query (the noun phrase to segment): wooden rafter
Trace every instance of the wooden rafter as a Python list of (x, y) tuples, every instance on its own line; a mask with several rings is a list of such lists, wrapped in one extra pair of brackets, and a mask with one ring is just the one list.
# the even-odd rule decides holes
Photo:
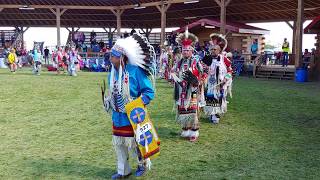
[(294, 27), (289, 21), (285, 21), (285, 22), (293, 31)]

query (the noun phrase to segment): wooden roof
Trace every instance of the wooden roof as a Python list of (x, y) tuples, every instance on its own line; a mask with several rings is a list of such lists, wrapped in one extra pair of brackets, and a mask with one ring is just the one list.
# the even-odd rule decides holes
[(309, 34), (319, 34), (320, 32), (320, 16), (316, 17), (304, 30), (304, 33)]
[[(0, 0), (0, 9), (4, 8), (0, 13), (0, 26), (20, 26), (55, 27), (56, 23), (55, 15), (47, 7), (53, 8), (57, 6), (62, 7), (74, 7), (67, 10), (61, 17), (61, 26), (66, 27), (116, 27), (116, 16), (107, 8), (116, 8), (120, 6), (127, 8), (122, 15), (122, 27), (133, 28), (160, 27), (160, 13), (155, 6), (137, 10), (132, 8), (133, 5), (138, 3), (151, 3), (160, 2), (160, 0)], [(227, 9), (227, 21), (238, 22), (262, 22), (281, 21), (296, 20), (297, 0), (232, 0)], [(172, 27), (183, 26), (203, 18), (220, 18), (220, 7), (216, 4), (215, 0), (200, 0), (200, 2), (192, 4), (186, 4), (182, 3), (172, 4), (168, 10), (167, 15), (167, 27)], [(312, 19), (318, 16), (320, 11), (320, 0), (305, 0), (305, 15), (306, 19)], [(37, 7), (35, 10), (21, 10), (16, 7), (26, 5)], [(194, 19), (183, 19), (186, 17), (197, 17)], [(177, 1), (182, 2), (182, 0), (167, 0), (170, 1)], [(85, 9), (94, 7), (99, 9)]]

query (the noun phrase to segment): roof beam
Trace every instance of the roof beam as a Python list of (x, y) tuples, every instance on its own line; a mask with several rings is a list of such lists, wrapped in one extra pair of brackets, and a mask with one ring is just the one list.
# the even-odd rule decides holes
[[(166, 5), (171, 4), (183, 3), (187, 0), (167, 0), (165, 1), (152, 2), (148, 3), (141, 3), (140, 5), (145, 7), (149, 7), (160, 6), (164, 4)], [(132, 9), (136, 6), (134, 5), (126, 5), (124, 6), (120, 6), (120, 9)]]
[(69, 9), (64, 9), (60, 12), (60, 16), (61, 16)]
[(289, 21), (285, 21), (285, 22), (293, 31), (294, 27), (292, 24), (291, 25)]
[(221, 8), (221, 1), (219, 0), (215, 0), (215, 1)]
[(228, 0), (225, 2), (225, 6), (228, 6), (231, 1), (232, 0)]
[(121, 15), (123, 14), (124, 10), (125, 9), (117, 9), (115, 10), (111, 9), (111, 10), (116, 17), (117, 21), (117, 34), (120, 38), (121, 32)]
[[(57, 5), (31, 5), (28, 7), (38, 9), (54, 9), (58, 8), (63, 9), (74, 9), (91, 10), (107, 10), (116, 9), (119, 7), (113, 6), (75, 6)], [(14, 9), (23, 8), (23, 5), (9, 4), (0, 5), (2, 6), (2, 8)]]
[[(54, 9), (58, 8), (63, 9), (74, 9), (93, 10), (107, 10), (126, 9), (131, 9), (135, 8), (135, 5), (133, 4), (134, 5), (115, 6), (83, 6), (59, 5), (32, 5), (28, 6), (31, 8), (40, 9)], [(165, 4), (173, 4), (182, 3), (186, 1), (184, 0), (169, 0), (165, 1), (162, 1), (146, 3), (141, 3), (140, 5), (145, 7), (149, 7)], [(24, 5), (12, 4), (3, 4), (2, 6), (1, 4), (1, 8), (8, 8), (12, 9), (16, 8), (16, 9), (24, 7), (22, 6)]]

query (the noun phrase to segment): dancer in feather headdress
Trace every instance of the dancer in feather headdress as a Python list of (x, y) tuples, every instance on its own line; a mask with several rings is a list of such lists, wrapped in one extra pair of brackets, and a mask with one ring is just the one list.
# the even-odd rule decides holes
[(227, 46), (227, 41), (223, 35), (217, 34), (211, 34), (210, 37), (211, 38), (210, 45), (211, 43), (210, 50), (210, 55), (205, 56), (202, 61), (204, 65), (204, 69), (208, 72), (206, 85), (205, 88), (205, 96), (206, 104), (203, 108), (205, 114), (209, 116), (210, 121), (215, 124), (219, 123), (220, 116), (227, 111), (227, 100), (226, 100), (228, 92), (229, 92), (231, 96), (232, 76), (232, 71), (231, 62), (223, 53)]
[[(106, 111), (112, 110), (113, 132), (113, 143), (117, 156), (117, 162), (118, 170), (112, 177), (112, 179), (120, 179), (128, 176), (131, 174), (131, 170), (128, 159), (129, 155), (128, 151), (133, 151), (133, 153), (138, 155), (138, 167), (135, 173), (136, 176), (142, 176), (150, 164), (150, 159), (139, 150), (138, 145), (137, 139), (142, 140), (136, 137), (140, 130), (141, 129), (134, 129), (131, 120), (131, 113), (127, 111), (127, 105), (136, 100), (142, 100), (143, 105), (147, 105), (154, 97), (154, 90), (151, 82), (148, 76), (153, 80), (156, 72), (156, 59), (154, 50), (146, 38), (138, 34), (134, 34), (124, 39), (118, 39), (111, 50), (111, 55), (110, 60), (112, 64), (112, 68), (109, 78), (109, 93), (105, 93), (105, 88), (102, 88), (103, 102)], [(135, 117), (139, 122), (147, 116), (139, 111), (142, 109), (138, 109)], [(151, 134), (149, 134), (143, 137), (149, 138)], [(141, 142), (144, 146), (145, 141)]]
[(196, 141), (199, 135), (198, 104), (198, 97), (199, 83), (200, 77), (202, 73), (202, 67), (197, 58), (193, 55), (195, 43), (199, 40), (194, 34), (190, 33), (186, 29), (186, 32), (179, 35), (176, 40), (178, 44), (182, 47), (182, 55), (181, 59), (177, 62), (175, 68), (175, 73), (171, 74), (175, 82), (175, 93), (174, 91), (175, 104), (177, 107), (177, 112), (176, 119), (178, 123), (182, 125), (182, 130), (181, 137), (188, 138), (191, 142)]

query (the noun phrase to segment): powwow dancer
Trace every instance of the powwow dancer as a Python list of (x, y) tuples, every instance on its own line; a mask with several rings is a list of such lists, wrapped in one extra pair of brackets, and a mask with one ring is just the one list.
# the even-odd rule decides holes
[(7, 58), (7, 62), (9, 66), (11, 72), (14, 73), (16, 72), (17, 68), (17, 63), (16, 65), (17, 61), (17, 56), (15, 52), (15, 50), (16, 49), (12, 48), (9, 53)]
[(37, 48), (34, 50), (33, 59), (33, 73), (36, 75), (40, 75), (41, 69), (41, 53), (39, 48)]
[(138, 156), (138, 167), (135, 173), (136, 176), (142, 176), (151, 165), (150, 157), (159, 154), (159, 140), (150, 120), (145, 108), (154, 97), (154, 91), (151, 82), (148, 77), (150, 74), (153, 80), (156, 73), (155, 67), (156, 59), (154, 50), (146, 38), (138, 34), (134, 34), (124, 39), (118, 39), (111, 51), (111, 56), (110, 60), (112, 64), (112, 68), (109, 78), (109, 93), (105, 93), (105, 88), (102, 88), (102, 93), (105, 110), (108, 112), (112, 108), (113, 134), (113, 143), (117, 156), (117, 163), (118, 169), (111, 179), (120, 179), (131, 175), (131, 171), (128, 159), (130, 150)]
[(70, 53), (69, 52), (68, 67), (68, 74), (71, 76), (77, 76), (77, 69), (78, 69), (77, 67), (79, 63), (79, 61), (81, 58), (78, 54), (77, 49), (76, 51), (75, 47), (72, 47), (72, 49)]
[(55, 52), (56, 59), (55, 57), (55, 62), (57, 65), (57, 74), (59, 75), (61, 72), (62, 71), (63, 73), (66, 66), (63, 60), (63, 55), (62, 48), (60, 47), (58, 47), (58, 49), (56, 53)]
[(176, 67), (174, 67), (174, 73), (171, 74), (175, 82), (174, 88), (175, 90), (174, 92), (175, 104), (177, 107), (176, 121), (182, 126), (182, 131), (181, 136), (185, 138), (189, 138), (190, 141), (196, 141), (199, 135), (198, 104), (198, 99), (199, 79), (201, 75), (203, 70), (201, 65), (197, 59), (193, 54), (194, 50), (194, 46), (198, 39), (194, 34), (190, 33), (186, 29), (186, 32), (179, 35), (176, 40), (179, 45), (182, 46), (182, 56), (180, 60), (176, 63)]
[(208, 73), (207, 78), (205, 85), (205, 96), (206, 104), (203, 108), (204, 113), (209, 116), (210, 121), (215, 124), (219, 123), (220, 117), (223, 114), (227, 112), (227, 96), (229, 91), (231, 97), (232, 96), (231, 92), (232, 84), (232, 71), (231, 62), (222, 52), (226, 49), (227, 45), (227, 41), (223, 35), (217, 34), (211, 34), (210, 37), (211, 38), (210, 55), (205, 56), (203, 60), (204, 68)]
[(168, 61), (168, 53), (166, 49), (164, 49), (166, 48), (162, 49), (162, 52), (160, 56), (160, 65), (159, 67), (160, 71), (159, 73), (161, 78), (167, 79), (167, 77), (168, 77), (166, 73), (167, 73), (166, 69), (167, 71)]

